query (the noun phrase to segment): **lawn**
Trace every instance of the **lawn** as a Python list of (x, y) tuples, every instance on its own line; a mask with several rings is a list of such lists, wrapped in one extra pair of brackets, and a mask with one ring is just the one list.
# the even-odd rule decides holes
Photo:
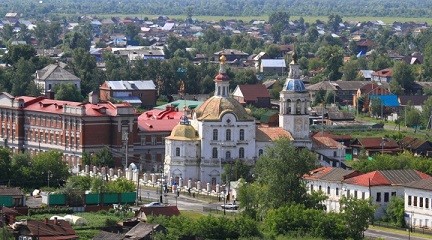
[[(432, 18), (425, 18), (427, 17), (420, 18), (414, 17), (410, 18), (402, 17), (384, 17), (362, 16), (354, 16), (352, 17), (342, 16), (343, 21), (361, 21), (359, 22), (368, 21), (380, 20), (387, 24), (390, 24), (396, 21), (403, 22), (426, 22), (430, 24), (432, 23)], [(245, 22), (249, 22), (252, 20), (268, 20), (269, 15), (261, 15), (259, 16), (194, 16), (192, 17), (200, 21), (214, 21), (227, 20), (232, 19), (241, 20)], [(142, 18), (147, 17), (150, 19), (156, 19), (159, 15), (133, 14), (101, 14), (96, 16), (104, 18), (116, 16), (117, 17), (137, 17)], [(291, 16), (290, 20), (297, 20), (301, 17), (308, 23), (313, 23), (317, 20), (328, 21), (328, 16)], [(186, 19), (186, 15), (169, 15), (168, 17), (172, 19), (177, 19), (182, 20)], [(60, 14), (65, 16), (68, 15), (74, 15), (72, 14)]]

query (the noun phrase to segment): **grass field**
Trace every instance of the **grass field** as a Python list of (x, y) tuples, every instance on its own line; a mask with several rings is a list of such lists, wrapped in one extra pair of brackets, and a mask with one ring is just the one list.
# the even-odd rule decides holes
[[(367, 21), (380, 20), (388, 24), (392, 23), (396, 21), (403, 22), (426, 22), (432, 25), (432, 18), (427, 18), (425, 17), (421, 18), (411, 17), (413, 18), (399, 17), (384, 17), (362, 16), (358, 16), (348, 17), (344, 16), (341, 18), (345, 21), (361, 21), (359, 22)], [(263, 15), (259, 16), (192, 16), (200, 21), (214, 21), (234, 19), (241, 20), (245, 22), (248, 22), (252, 20), (268, 20), (268, 15)], [(97, 16), (104, 18), (105, 17), (111, 17), (115, 16), (122, 17), (137, 17), (142, 18), (147, 17), (151, 19), (157, 18), (159, 15), (133, 14), (102, 14)], [(300, 17), (304, 17), (305, 22), (312, 23), (319, 19), (319, 20), (326, 21), (328, 20), (328, 16), (291, 16), (290, 20), (298, 20)], [(184, 20), (186, 17), (186, 15), (169, 15), (168, 17), (172, 19), (179, 19)]]

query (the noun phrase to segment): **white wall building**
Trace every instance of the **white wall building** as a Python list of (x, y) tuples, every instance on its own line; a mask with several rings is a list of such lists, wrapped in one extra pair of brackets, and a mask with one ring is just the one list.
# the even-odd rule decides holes
[[(215, 90), (214, 95), (203, 103), (194, 113), (191, 122), (185, 116), (173, 130), (170, 136), (166, 138), (166, 147), (164, 173), (167, 179), (185, 182), (189, 180), (194, 181), (201, 181), (201, 186), (211, 185), (212, 189), (223, 182), (221, 176), (224, 165), (234, 160), (239, 159), (250, 165), (255, 164), (257, 159), (274, 140), (281, 137), (286, 137), (296, 143), (297, 139), (292, 137), (292, 132), (301, 129), (299, 136), (300, 146), (310, 143), (309, 136), (309, 126), (306, 113), (308, 98), (303, 99), (302, 109), (298, 114), (294, 113), (299, 120), (295, 121), (298, 127), (289, 121), (293, 119), (290, 112), (283, 115), (284, 123), (279, 127), (267, 127), (257, 126), (255, 120), (238, 101), (231, 97), (229, 91), (229, 79), (225, 69), (226, 58), (222, 55), (218, 74), (215, 78)], [(284, 96), (296, 95), (309, 96), (305, 90), (297, 91), (292, 88), (288, 88), (284, 90)], [(286, 85), (293, 86), (288, 82), (295, 81), (288, 77)], [(299, 69), (297, 63), (292, 63), (295, 69)], [(300, 80), (296, 79), (297, 84), (304, 85)]]
[(375, 171), (364, 174), (360, 174), (354, 171), (330, 167), (323, 167), (312, 171), (304, 177), (308, 191), (321, 191), (329, 197), (325, 202), (327, 211), (331, 211), (340, 212), (340, 206), (339, 202), (342, 196), (348, 196), (359, 199), (371, 199), (372, 204), (377, 206), (375, 214), (375, 218), (379, 219), (385, 214), (385, 210), (389, 202), (391, 197), (395, 196), (404, 197), (404, 184), (411, 183), (422, 179), (431, 178), (428, 175), (414, 170), (389, 170)]
[(432, 228), (432, 177), (427, 179), (423, 179), (412, 183), (406, 184), (405, 189), (404, 199), (405, 205), (405, 220), (408, 226), (419, 227)]
[(41, 92), (45, 94), (46, 92), (54, 90), (55, 86), (62, 84), (73, 84), (80, 92), (80, 84), (81, 80), (76, 76), (66, 70), (59, 64), (51, 64), (36, 72), (35, 84), (43, 91)]

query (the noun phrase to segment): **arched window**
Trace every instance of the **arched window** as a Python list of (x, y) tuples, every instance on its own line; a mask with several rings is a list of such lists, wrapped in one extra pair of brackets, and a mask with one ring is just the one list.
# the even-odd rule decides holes
[(297, 100), (296, 103), (296, 114), (301, 114), (301, 105), (302, 105), (300, 100)]
[(180, 156), (180, 148), (178, 147), (176, 147), (175, 156)]
[(245, 138), (244, 133), (245, 135), (244, 129), (240, 129), (239, 133), (239, 137), (242, 142)]
[(212, 150), (212, 158), (218, 158), (218, 151), (216, 147), (215, 146)]
[(231, 159), (231, 153), (232, 152), (228, 151), (225, 153), (226, 157), (225, 155), (226, 159), (227, 160)]
[(239, 158), (244, 158), (245, 156), (244, 157), (245, 154), (244, 149), (245, 148), (241, 147), (239, 149)]
[(258, 153), (258, 157), (259, 156), (263, 155), (263, 149), (259, 149)]
[(218, 130), (217, 129), (213, 129), (213, 140), (218, 140)]
[(288, 99), (286, 105), (287, 103), (286, 107), (287, 111), (286, 114), (291, 114), (291, 101), (292, 100)]
[(228, 129), (226, 131), (226, 141), (231, 141), (231, 131), (232, 130)]

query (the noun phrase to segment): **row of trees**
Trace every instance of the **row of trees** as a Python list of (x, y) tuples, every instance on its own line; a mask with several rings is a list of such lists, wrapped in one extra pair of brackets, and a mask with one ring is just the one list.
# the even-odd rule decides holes
[(234, 2), (227, 0), (206, 1), (202, 0), (188, 0), (179, 2), (174, 0), (169, 0), (165, 2), (156, 2), (148, 0), (144, 1), (136, 0), (129, 0), (127, 4), (123, 4), (113, 0), (107, 1), (79, 1), (67, 0), (59, 2), (51, 1), (43, 1), (43, 2), (20, 0), (4, 0), (4, 4), (0, 5), (0, 13), (2, 16), (13, 9), (18, 9), (30, 17), (42, 17), (47, 15), (60, 14), (86, 14), (90, 15), (97, 14), (136, 14), (169, 15), (178, 15), (182, 14), (195, 15), (228, 16), (255, 16), (267, 14), (282, 9), (289, 9), (293, 15), (303, 16), (307, 15), (314, 16), (321, 16), (328, 15), (332, 13), (349, 16), (373, 16), (410, 17), (414, 16), (421, 17), (426, 17), (430, 16), (432, 3), (430, 0), (419, 1), (409, 0), (399, 3), (389, 0), (375, 0), (345, 1), (323, 0), (316, 4), (310, 1), (303, 1), (297, 0), (293, 1), (283, 0), (277, 2), (277, 4), (269, 0), (263, 1), (239, 0)]
[(27, 153), (12, 154), (9, 149), (4, 148), (0, 148), (0, 169), (2, 169), (2, 174), (0, 174), (0, 185), (18, 186), (27, 189), (39, 188), (44, 186), (57, 187), (63, 185), (66, 181), (69, 175), (69, 171), (68, 167), (63, 160), (63, 156), (61, 152), (55, 151), (42, 152), (36, 155), (31, 156)]

